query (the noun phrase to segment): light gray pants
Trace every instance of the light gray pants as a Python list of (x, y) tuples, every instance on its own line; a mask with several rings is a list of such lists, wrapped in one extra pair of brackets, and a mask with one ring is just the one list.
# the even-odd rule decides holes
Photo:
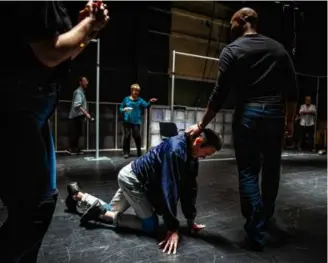
[[(118, 182), (119, 188), (112, 199), (108, 205), (103, 201), (98, 199), (102, 204), (108, 211), (118, 212), (117, 216), (114, 220), (114, 224), (118, 226), (132, 228), (146, 231), (147, 232), (153, 232), (157, 228), (158, 224), (158, 220), (157, 216), (154, 212), (153, 208), (149, 201), (143, 188), (137, 177), (133, 172), (131, 167), (132, 162), (121, 169), (118, 175)], [(89, 207), (97, 198), (92, 196), (86, 193), (85, 196), (82, 200)], [(130, 206), (134, 209), (136, 216), (134, 215), (123, 214)], [(105, 219), (105, 216), (100, 218)]]

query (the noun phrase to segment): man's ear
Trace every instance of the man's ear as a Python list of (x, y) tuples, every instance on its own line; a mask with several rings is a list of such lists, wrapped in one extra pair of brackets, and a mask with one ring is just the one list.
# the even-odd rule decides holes
[(203, 138), (199, 137), (197, 137), (194, 142), (195, 147), (196, 146), (200, 146), (204, 141)]

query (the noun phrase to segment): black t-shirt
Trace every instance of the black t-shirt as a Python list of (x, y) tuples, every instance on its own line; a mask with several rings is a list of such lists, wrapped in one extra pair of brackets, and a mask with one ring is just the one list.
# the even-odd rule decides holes
[(66, 10), (60, 1), (32, 1), (34, 2), (24, 1), (20, 2), (13, 1), (9, 2), (1, 2), (0, 7), (2, 11), (1, 20), (3, 27), (3, 37), (0, 45), (2, 54), (0, 62), (0, 69), (1, 77), (10, 80), (10, 78), (21, 79), (24, 81), (39, 82), (37, 83), (46, 85), (52, 82), (56, 82), (66, 78), (69, 61), (64, 62), (54, 68), (47, 67), (40, 62), (34, 54), (28, 43), (41, 41), (42, 40), (51, 39), (58, 35), (68, 31), (72, 28), (71, 22)]
[(288, 53), (282, 45), (276, 41), (272, 39), (259, 34), (246, 35), (237, 39), (223, 49), (219, 58), (219, 68), (218, 79), (209, 101), (209, 106), (212, 110), (219, 111), (230, 90), (234, 89), (236, 105), (237, 108), (247, 103), (267, 103), (277, 105), (282, 105), (286, 100), (291, 101), (296, 101), (298, 96), (295, 72), (292, 61)]

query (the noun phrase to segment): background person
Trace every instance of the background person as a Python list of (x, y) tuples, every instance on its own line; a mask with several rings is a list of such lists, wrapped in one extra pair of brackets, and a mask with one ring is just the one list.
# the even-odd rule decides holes
[(142, 156), (141, 149), (141, 133), (140, 128), (142, 121), (142, 116), (143, 110), (151, 106), (151, 104), (156, 102), (158, 100), (155, 98), (150, 99), (148, 103), (140, 97), (140, 86), (137, 84), (132, 84), (131, 87), (131, 93), (129, 96), (125, 97), (120, 106), (120, 111), (123, 115), (124, 140), (123, 141), (123, 150), (124, 158), (128, 158), (130, 155), (130, 146), (131, 134), (135, 141), (136, 146), (137, 150), (137, 156)]
[(88, 86), (88, 79), (85, 77), (81, 77), (79, 83), (80, 86), (74, 91), (72, 100), (71, 107), (69, 114), (69, 122), (70, 146), (68, 150), (70, 154), (80, 154), (81, 152), (78, 146), (79, 138), (82, 136), (84, 124), (86, 119), (93, 121), (93, 119), (88, 111), (88, 106), (86, 96), (86, 90)]
[(299, 112), (300, 124), (299, 130), (299, 134), (298, 149), (302, 150), (306, 141), (308, 141), (309, 145), (312, 149), (310, 150), (313, 150), (315, 145), (314, 144), (314, 133), (315, 129), (316, 113), (316, 106), (311, 103), (311, 96), (306, 96), (305, 99), (305, 104), (301, 105)]

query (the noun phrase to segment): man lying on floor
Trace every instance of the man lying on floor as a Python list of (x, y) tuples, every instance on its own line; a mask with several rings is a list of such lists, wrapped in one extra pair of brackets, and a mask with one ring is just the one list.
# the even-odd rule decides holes
[[(168, 231), (166, 239), (159, 244), (167, 254), (175, 253), (178, 245), (179, 239), (178, 231), (179, 227), (179, 222), (177, 219), (177, 204), (180, 199), (182, 211), (187, 221), (188, 227), (191, 232), (203, 229), (206, 226), (196, 224), (194, 220), (196, 216), (196, 210), (195, 206), (197, 194), (197, 184), (196, 179), (198, 171), (198, 158), (209, 156), (221, 149), (222, 143), (221, 136), (209, 129), (205, 129), (197, 138), (192, 138), (185, 134), (172, 137), (163, 142), (155, 148), (151, 149), (148, 153), (122, 168), (118, 175), (118, 182), (119, 188), (115, 195), (109, 204), (108, 204), (89, 194), (83, 193), (78, 183), (72, 183), (68, 185), (69, 197), (88, 206), (88, 208), (81, 218), (81, 223), (84, 224), (89, 221), (100, 219), (119, 227), (127, 227), (145, 231), (149, 233), (154, 233), (158, 226), (158, 219), (157, 215), (162, 215), (164, 223)], [(122, 214), (131, 206), (137, 215)]]

